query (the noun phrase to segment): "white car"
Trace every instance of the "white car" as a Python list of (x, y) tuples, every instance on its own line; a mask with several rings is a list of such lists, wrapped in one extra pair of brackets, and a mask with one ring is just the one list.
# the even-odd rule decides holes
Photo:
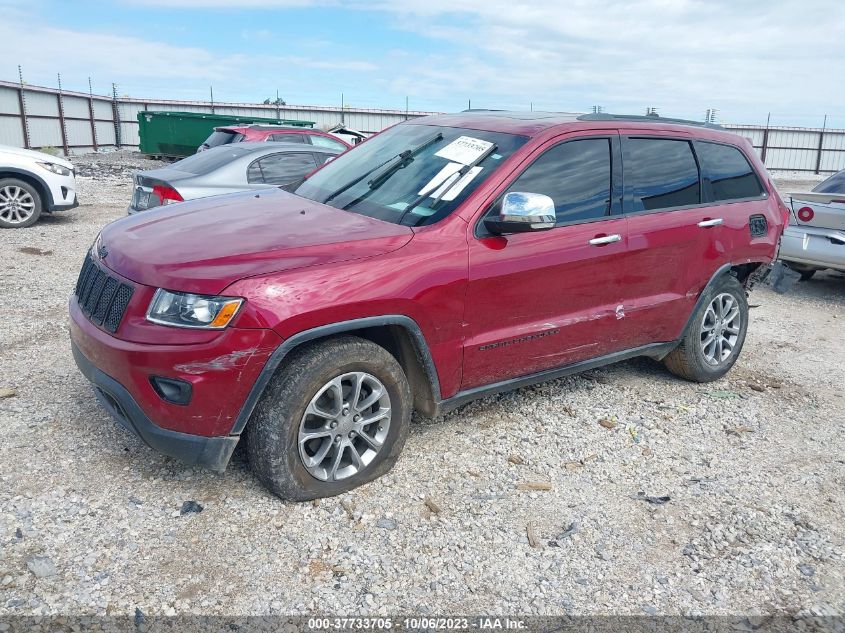
[(43, 212), (49, 213), (73, 208), (78, 206), (73, 165), (68, 160), (40, 152), (3, 145), (0, 145), (0, 228), (21, 228), (30, 226), (35, 223)]
[(792, 193), (788, 194), (788, 201), (791, 207), (792, 217), (782, 237), (779, 258), (787, 263), (789, 267), (800, 273), (802, 281), (810, 279), (817, 270), (830, 269), (845, 272), (845, 169), (832, 176), (818, 185), (810, 192)]

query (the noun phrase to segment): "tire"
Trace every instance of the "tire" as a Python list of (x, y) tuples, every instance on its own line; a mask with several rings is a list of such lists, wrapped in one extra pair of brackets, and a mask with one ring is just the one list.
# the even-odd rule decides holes
[[(353, 336), (344, 336), (321, 341), (291, 353), (269, 384), (247, 427), (247, 452), (253, 474), (273, 493), (284, 499), (301, 501), (341, 494), (379, 477), (389, 471), (396, 462), (409, 433), (413, 400), (406, 376), (396, 359), (383, 348), (369, 341)], [(358, 408), (351, 404), (364, 405), (383, 391), (385, 395), (376, 398), (369, 408), (361, 408), (362, 421), (356, 421)], [(341, 396), (349, 411), (347, 416), (341, 405), (335, 384), (340, 384)], [(364, 427), (366, 421), (383, 415), (387, 411), (389, 415)], [(301, 442), (301, 434), (323, 435)], [(360, 396), (357, 401), (352, 394), (357, 384)], [(338, 415), (333, 419), (327, 413), (336, 411)], [(372, 446), (374, 442), (380, 443), (378, 450)], [(371, 441), (364, 441), (362, 433)]]
[(42, 212), (43, 204), (39, 191), (32, 185), (24, 181), (11, 178), (0, 179), (0, 228), (26, 228), (36, 223)]
[[(698, 382), (709, 382), (720, 378), (729, 371), (738, 358), (746, 337), (749, 313), (745, 290), (736, 278), (731, 275), (724, 275), (708, 288), (701, 304), (696, 310), (680, 344), (664, 360), (664, 364), (671, 373), (688, 380)], [(731, 305), (725, 316), (730, 318), (721, 319), (719, 315), (719, 306), (726, 306), (730, 300)], [(735, 307), (737, 310), (736, 317), (730, 317)], [(729, 345), (730, 349), (728, 354), (724, 355)], [(709, 338), (715, 334), (715, 339)], [(724, 327), (726, 321), (728, 326)]]
[(809, 270), (800, 271), (800, 281), (808, 281), (814, 276), (818, 269), (807, 269)]

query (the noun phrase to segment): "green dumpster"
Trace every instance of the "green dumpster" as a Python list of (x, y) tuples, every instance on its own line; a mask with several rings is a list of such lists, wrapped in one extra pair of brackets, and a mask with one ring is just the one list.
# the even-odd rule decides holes
[(315, 122), (294, 120), (191, 112), (149, 111), (140, 111), (137, 116), (139, 126), (140, 152), (150, 156), (183, 157), (194, 154), (199, 146), (206, 140), (216, 127), (235, 125), (247, 125), (256, 123), (313, 127)]

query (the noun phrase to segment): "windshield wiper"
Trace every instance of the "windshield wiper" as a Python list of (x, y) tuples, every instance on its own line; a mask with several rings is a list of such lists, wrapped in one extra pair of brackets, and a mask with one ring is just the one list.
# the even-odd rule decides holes
[[(465, 165), (455, 173), (457, 177), (441, 191), (437, 195), (429, 206), (433, 207), (437, 205), (446, 193), (447, 193), (459, 182), (460, 182), (467, 173), (482, 162), (497, 149), (497, 145), (493, 144), (472, 162), (471, 164)], [(424, 201), (430, 194), (427, 192), (420, 195), (405, 208), (397, 223), (401, 224), (405, 216), (413, 209)]]
[[(408, 160), (430, 145), (442, 139), (442, 133), (437, 133), (417, 147), (400, 153), (375, 166), (356, 178), (344, 185), (329, 196), (322, 202), (325, 204), (347, 191), (375, 172), (389, 164), (393, 163), (384, 173), (369, 181), (370, 189), (373, 189), (380, 185), (387, 177), (395, 171), (394, 165), (400, 165)], [(373, 185), (376, 178), (380, 179), (378, 185)]]
[(394, 162), (390, 165), (380, 174), (371, 179), (368, 183), (370, 189), (376, 189), (394, 173), (399, 169), (405, 166), (408, 161), (425, 149), (434, 143), (440, 141), (443, 137), (442, 133), (438, 133), (411, 150), (406, 150), (397, 156)]

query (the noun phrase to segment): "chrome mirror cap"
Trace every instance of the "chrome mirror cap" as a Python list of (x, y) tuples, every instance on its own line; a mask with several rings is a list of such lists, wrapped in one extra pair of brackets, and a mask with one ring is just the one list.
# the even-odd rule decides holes
[(555, 227), (556, 217), (554, 201), (548, 195), (525, 192), (507, 192), (502, 200), (499, 215), (486, 218), (484, 222), (488, 230), (496, 234), (547, 230)]

